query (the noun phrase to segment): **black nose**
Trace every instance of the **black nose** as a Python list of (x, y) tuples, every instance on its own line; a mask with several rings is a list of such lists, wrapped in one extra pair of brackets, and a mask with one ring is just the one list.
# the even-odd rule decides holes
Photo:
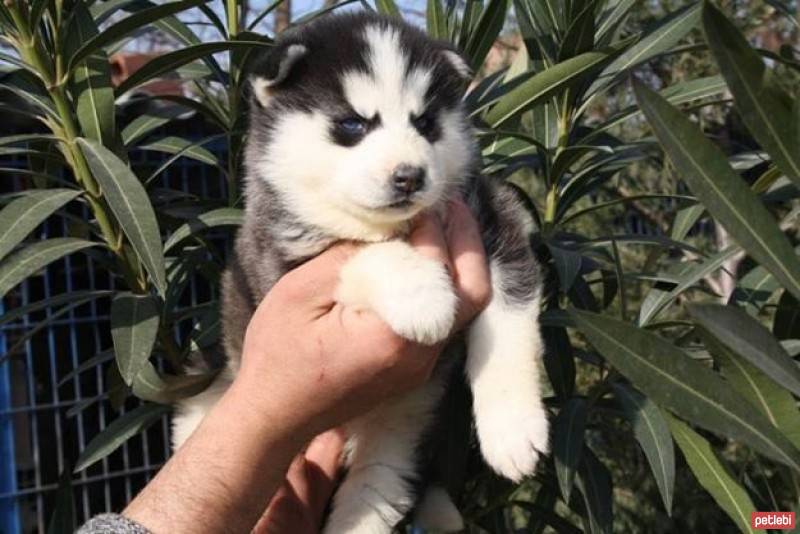
[(404, 164), (397, 167), (392, 174), (392, 185), (397, 192), (408, 195), (418, 191), (423, 188), (425, 181), (425, 169), (421, 167)]

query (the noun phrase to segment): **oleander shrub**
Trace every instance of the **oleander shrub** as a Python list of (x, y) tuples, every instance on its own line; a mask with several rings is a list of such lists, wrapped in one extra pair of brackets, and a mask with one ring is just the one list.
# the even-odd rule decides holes
[[(635, 2), (631, 0), (427, 0), (424, 22), (430, 35), (456, 44), (479, 75), (464, 97), (479, 136), (485, 173), (519, 186), (539, 226), (530, 243), (549, 270), (542, 324), (546, 343), (547, 406), (552, 418), (552, 452), (531, 478), (516, 486), (493, 475), (480, 461), (471, 436), (464, 391), (447, 398), (454, 429), (441, 446), (436, 463), (471, 532), (748, 532), (753, 510), (797, 510), (800, 497), (800, 367), (800, 262), (797, 249), (800, 176), (800, 50), (796, 2)], [(42, 128), (0, 138), (0, 153), (28, 157), (26, 189), (0, 197), (0, 297), (66, 254), (90, 254), (102, 261), (121, 289), (60, 295), (6, 312), (0, 323), (46, 307), (55, 310), (96, 299), (110, 300), (112, 345), (103, 355), (83, 354), (84, 366), (107, 365), (107, 403), (142, 403), (117, 418), (73, 460), (76, 471), (87, 468), (166, 413), (173, 401), (202, 391), (214, 376), (181, 374), (187, 355), (216, 345), (220, 321), (215, 298), (186, 307), (181, 298), (192, 275), (216, 287), (224, 262), (223, 245), (241, 221), (240, 156), (245, 128), (248, 61), (273, 40), (257, 30), (281, 1), (267, 5), (245, 24), (243, 0), (152, 2), (148, 0), (7, 0), (0, 5), (0, 88), (4, 108), (34, 118)], [(187, 158), (215, 168), (225, 177), (227, 205), (156, 188), (158, 175)], [(109, 55), (156, 31), (172, 46), (114, 87)], [(138, 88), (164, 76), (186, 88), (186, 95), (149, 95), (157, 105), (127, 121), (120, 120)], [(199, 140), (162, 134), (161, 127), (190, 111), (214, 126), (216, 135)], [(756, 46), (746, 31), (767, 19), (784, 42), (778, 49)], [(509, 65), (492, 73), (484, 69), (485, 59), (499, 39), (516, 50)], [(32, 240), (31, 233), (49, 218), (66, 218), (71, 237)], [(155, 150), (171, 156), (157, 170), (130, 165), (128, 155), (137, 150)], [(404, 6), (388, 0), (356, 6), (402, 17)], [(227, 162), (203, 147), (212, 140), (225, 144)], [(334, 3), (295, 22), (300, 24), (342, 6)], [(53, 524), (69, 522), (69, 504), (59, 507)], [(80, 220), (69, 207), (84, 205), (90, 216)]]

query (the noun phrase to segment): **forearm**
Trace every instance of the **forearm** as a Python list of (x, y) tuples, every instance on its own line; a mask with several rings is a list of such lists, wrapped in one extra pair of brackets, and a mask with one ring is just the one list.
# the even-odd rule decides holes
[(307, 438), (291, 417), (291, 411), (277, 403), (253, 405), (253, 397), (246, 387), (235, 384), (225, 395), (193, 434), (146, 487), (123, 512), (125, 516), (138, 522), (156, 534), (167, 533), (197, 532), (199, 525), (206, 533), (247, 532), (253, 527), (281, 482), (292, 459)]

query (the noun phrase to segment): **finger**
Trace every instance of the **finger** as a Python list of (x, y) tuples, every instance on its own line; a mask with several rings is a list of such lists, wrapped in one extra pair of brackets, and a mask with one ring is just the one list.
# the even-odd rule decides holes
[(334, 490), (341, 466), (341, 457), (345, 442), (345, 437), (342, 431), (334, 429), (324, 433), (313, 440), (305, 453), (306, 461), (305, 467), (306, 471), (306, 476), (310, 490), (307, 503), (310, 515), (315, 523), (321, 525), (325, 510)]
[(451, 201), (448, 211), (445, 238), (452, 259), (453, 269), (453, 282), (460, 301), (459, 311), (456, 323), (458, 328), (463, 327), (488, 304), (492, 293), (490, 273), (479, 226), (472, 215), (470, 209), (461, 201)]
[(408, 240), (410, 245), (421, 254), (425, 256), (441, 262), (447, 267), (449, 272), (453, 270), (441, 220), (435, 213), (427, 212), (420, 217), (412, 230)]
[(294, 460), (287, 471), (286, 478), (286, 482), (290, 487), (294, 496), (303, 504), (309, 502), (312, 488), (306, 475), (306, 469), (307, 461), (303, 454), (299, 454)]
[(302, 525), (308, 523), (305, 509), (289, 483), (286, 479), (271, 499), (265, 511), (253, 529), (252, 534), (280, 534), (286, 532), (296, 532), (300, 534)]

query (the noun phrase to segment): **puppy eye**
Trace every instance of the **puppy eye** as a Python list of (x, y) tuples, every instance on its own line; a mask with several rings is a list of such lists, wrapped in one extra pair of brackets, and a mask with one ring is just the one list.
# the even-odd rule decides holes
[(425, 113), (415, 118), (416, 117), (411, 117), (411, 122), (418, 131), (424, 135), (432, 130), (434, 123), (434, 119), (429, 113)]
[(337, 126), (340, 131), (349, 135), (363, 135), (367, 129), (367, 124), (365, 120), (359, 117), (348, 117), (337, 122)]

